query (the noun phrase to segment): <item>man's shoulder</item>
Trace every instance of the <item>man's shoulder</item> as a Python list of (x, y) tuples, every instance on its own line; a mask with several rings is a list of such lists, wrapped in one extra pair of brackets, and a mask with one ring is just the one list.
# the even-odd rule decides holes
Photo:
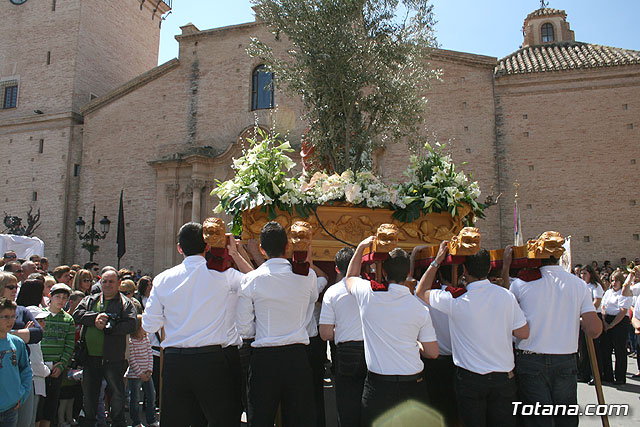
[(154, 286), (157, 286), (163, 282), (171, 279), (177, 275), (185, 272), (186, 271), (183, 264), (179, 264), (163, 271), (156, 276), (154, 280)]
[(330, 286), (326, 289), (324, 299), (334, 299), (340, 296), (345, 295), (349, 293), (343, 281), (340, 281)]

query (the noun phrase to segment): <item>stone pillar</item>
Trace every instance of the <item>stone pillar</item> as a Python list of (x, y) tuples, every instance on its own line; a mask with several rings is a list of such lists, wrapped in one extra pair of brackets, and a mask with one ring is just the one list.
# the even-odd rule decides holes
[(200, 217), (201, 209), (201, 199), (202, 189), (204, 185), (204, 181), (195, 179), (197, 180), (192, 180), (191, 186), (193, 190), (192, 201), (192, 216), (191, 221), (199, 223), (203, 221)]

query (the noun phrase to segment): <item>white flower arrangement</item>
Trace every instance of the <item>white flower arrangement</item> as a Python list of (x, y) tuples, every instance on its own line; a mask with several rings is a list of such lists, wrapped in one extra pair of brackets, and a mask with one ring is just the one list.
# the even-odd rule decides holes
[(310, 216), (317, 205), (345, 202), (357, 206), (371, 208), (388, 208), (395, 211), (394, 217), (402, 221), (411, 222), (423, 214), (434, 212), (448, 212), (455, 217), (458, 207), (465, 203), (470, 205), (475, 216), (482, 217), (484, 206), (475, 200), (481, 195), (477, 182), (471, 182), (463, 172), (457, 172), (449, 156), (442, 153), (442, 146), (435, 150), (426, 144), (426, 156), (411, 156), (409, 166), (405, 174), (407, 179), (403, 184), (387, 185), (371, 171), (362, 170), (355, 172), (348, 170), (342, 173), (315, 172), (307, 181), (303, 175), (296, 178), (290, 175), (295, 163), (285, 154), (293, 151), (288, 142), (283, 142), (277, 135), (272, 137), (261, 133), (262, 141), (249, 140), (250, 148), (244, 151), (242, 157), (233, 160), (232, 168), (237, 172), (233, 179), (223, 182), (217, 181), (218, 185), (211, 193), (220, 197), (220, 204), (216, 207), (215, 212), (225, 211), (234, 217), (232, 233), (239, 234), (242, 226), (241, 217), (243, 211), (261, 206), (271, 219), (276, 217), (276, 208), (305, 217)]

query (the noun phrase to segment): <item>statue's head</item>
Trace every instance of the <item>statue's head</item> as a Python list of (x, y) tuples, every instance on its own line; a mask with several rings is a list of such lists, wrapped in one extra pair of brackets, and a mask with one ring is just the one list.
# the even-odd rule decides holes
[(374, 252), (379, 252), (386, 253), (390, 252), (395, 249), (398, 244), (399, 236), (399, 228), (394, 224), (381, 224), (378, 228), (376, 232), (376, 237), (374, 243)]
[(203, 223), (203, 236), (205, 241), (210, 247), (215, 248), (224, 248), (227, 242), (225, 224), (223, 220), (219, 218), (215, 218), (207, 218)]
[(303, 251), (306, 252), (311, 244), (312, 240), (312, 226), (308, 222), (302, 221), (297, 221), (292, 224), (290, 231), (290, 238), (293, 252)]
[(457, 236), (454, 236), (449, 243), (450, 254), (462, 256), (473, 255), (480, 250), (481, 234), (478, 228), (472, 227), (464, 227)]
[(529, 240), (527, 243), (527, 248), (530, 258), (549, 258), (552, 256), (557, 259), (560, 259), (566, 249), (563, 246), (565, 240), (559, 232), (553, 231), (546, 231), (540, 235), (540, 237), (536, 240)]

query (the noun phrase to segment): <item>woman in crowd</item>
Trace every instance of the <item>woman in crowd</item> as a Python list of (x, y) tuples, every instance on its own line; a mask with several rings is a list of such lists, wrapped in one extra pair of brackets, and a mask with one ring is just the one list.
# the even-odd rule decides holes
[(137, 287), (137, 292), (134, 296), (140, 303), (143, 309), (143, 311), (149, 297), (152, 287), (152, 279), (148, 276), (143, 276), (138, 280)]
[[(599, 309), (604, 292), (599, 275), (595, 270), (593, 264), (583, 266), (580, 272), (580, 276), (586, 283), (591, 293), (592, 300), (597, 312)], [(586, 339), (582, 328), (579, 333), (579, 338), (578, 379), (583, 382), (593, 383), (593, 376), (587, 346)], [(596, 352), (596, 359), (598, 363), (599, 372), (602, 372), (603, 366), (603, 358), (601, 349), (600, 338), (593, 339)]]
[(91, 288), (93, 284), (93, 277), (90, 271), (85, 269), (81, 269), (75, 274), (71, 289), (83, 292), (85, 295), (89, 295)]
[[(606, 291), (602, 299), (601, 310), (604, 317), (603, 324), (603, 333), (601, 337), (603, 357), (603, 381), (613, 382), (615, 384), (623, 384), (626, 382), (627, 360), (626, 347), (627, 333), (630, 321), (627, 315), (627, 311), (632, 303), (632, 294), (629, 286), (622, 286), (625, 281), (624, 273), (617, 271), (611, 275), (611, 288)], [(612, 351), (615, 352), (615, 373), (612, 369), (611, 355)]]
[(48, 307), (49, 305), (50, 290), (56, 283), (56, 281), (53, 276), (47, 275), (45, 278), (42, 298), (42, 302), (41, 303), (42, 307)]

